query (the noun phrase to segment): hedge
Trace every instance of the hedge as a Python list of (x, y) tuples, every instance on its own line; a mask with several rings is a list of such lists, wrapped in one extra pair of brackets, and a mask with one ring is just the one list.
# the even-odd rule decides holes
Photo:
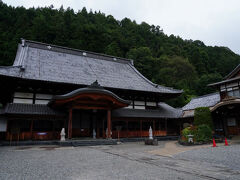
[(214, 129), (211, 113), (209, 108), (207, 107), (198, 107), (200, 108), (196, 108), (194, 112), (194, 120), (193, 124), (196, 126), (199, 126), (204, 124), (209, 126), (212, 130)]

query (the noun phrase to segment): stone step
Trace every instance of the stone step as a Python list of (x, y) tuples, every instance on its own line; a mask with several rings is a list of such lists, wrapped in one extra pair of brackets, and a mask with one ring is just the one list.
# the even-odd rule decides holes
[[(179, 136), (156, 136), (153, 138), (159, 140), (157, 141), (172, 140), (178, 140)], [(131, 142), (146, 141), (144, 140), (149, 138), (147, 137), (143, 137), (145, 138), (121, 138), (120, 141), (123, 142)]]
[[(63, 142), (57, 140), (47, 141), (13, 141), (11, 142), (11, 146), (17, 146), (36, 145), (51, 145), (70, 146), (86, 146), (105, 145), (117, 145), (117, 139), (86, 139), (82, 140), (81, 139), (77, 140), (67, 140)], [(120, 141), (123, 142), (134, 142), (143, 141), (148, 138), (147, 137), (145, 138), (121, 138)], [(178, 136), (166, 136), (162, 137), (153, 137), (159, 141), (168, 140), (177, 140), (178, 138)], [(0, 146), (10, 146), (10, 142), (8, 141), (1, 141), (0, 144)]]
[(96, 140), (98, 141), (94, 140), (95, 141), (88, 140), (90, 141), (73, 141), (72, 144), (74, 146), (88, 146), (103, 145), (116, 145), (117, 143), (117, 141), (115, 140)]

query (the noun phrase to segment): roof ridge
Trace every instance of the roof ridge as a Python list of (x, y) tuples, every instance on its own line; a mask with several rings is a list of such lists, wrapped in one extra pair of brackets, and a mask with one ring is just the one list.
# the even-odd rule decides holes
[(230, 82), (237, 80), (239, 80), (240, 78), (240, 76), (235, 77), (231, 78), (225, 80), (214, 83), (209, 84), (207, 85), (208, 87), (221, 85), (222, 84)]
[[(110, 59), (114, 62), (120, 62), (116, 60), (118, 60), (125, 61), (129, 63), (133, 64), (133, 60), (131, 59), (129, 59), (121, 57), (114, 56), (101, 53), (98, 53), (90, 51), (84, 50), (73, 48), (71, 48), (63, 46), (57, 45), (46, 43), (35, 41), (30, 40), (22, 39), (22, 43), (24, 47), (25, 43), (28, 44), (28, 43), (33, 44), (42, 45), (40, 46), (45, 46), (49, 49), (47, 50), (51, 50), (52, 47), (58, 48), (61, 53), (60, 49), (61, 50), (62, 49), (75, 52), (82, 53), (77, 55), (80, 55), (88, 57), (91, 57), (86, 55), (91, 55), (101, 57), (98, 59), (108, 60), (102, 58), (106, 57), (104, 58), (110, 58), (108, 59), (109, 61)], [(87, 54), (85, 55), (84, 54), (85, 52)]]

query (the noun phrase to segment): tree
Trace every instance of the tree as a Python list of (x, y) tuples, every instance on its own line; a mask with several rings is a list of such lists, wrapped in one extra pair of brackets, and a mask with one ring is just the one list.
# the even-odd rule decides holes
[(205, 94), (214, 91), (206, 86), (207, 84), (221, 80), (227, 74), (236, 66), (240, 63), (240, 56), (236, 54), (226, 47), (216, 47), (206, 46), (201, 40), (184, 40), (178, 36), (164, 34), (160, 26), (150, 25), (145, 22), (138, 24), (134, 21), (128, 18), (117, 20), (111, 15), (106, 16), (103, 12), (89, 12), (84, 8), (76, 13), (73, 9), (69, 8), (65, 9), (62, 7), (58, 9), (53, 9), (53, 7), (36, 8), (12, 7), (0, 1), (0, 65), (11, 65), (15, 58), (18, 41), (22, 38), (74, 48), (128, 58), (133, 59), (138, 70), (149, 79), (159, 84), (174, 87), (185, 91), (182, 96), (171, 102), (174, 106), (183, 105), (188, 102), (189, 97)]
[(177, 88), (186, 89), (192, 89), (197, 76), (195, 69), (189, 62), (188, 60), (182, 57), (176, 56), (172, 57), (167, 57), (160, 59), (161, 62), (160, 67), (157, 74), (154, 79), (155, 79), (157, 83)]
[(154, 65), (154, 58), (152, 57), (151, 50), (147, 47), (138, 47), (140, 48), (135, 48), (130, 50), (127, 54), (127, 58), (135, 60), (134, 63), (137, 69), (144, 75), (148, 78), (151, 79), (152, 76), (153, 78), (154, 71), (153, 73)]
[(199, 78), (198, 79), (196, 84), (197, 84), (196, 92), (198, 95), (202, 95), (214, 92), (216, 90), (207, 86), (208, 84), (220, 81), (222, 78), (222, 76), (218, 73), (211, 73), (209, 74), (205, 74), (203, 75)]

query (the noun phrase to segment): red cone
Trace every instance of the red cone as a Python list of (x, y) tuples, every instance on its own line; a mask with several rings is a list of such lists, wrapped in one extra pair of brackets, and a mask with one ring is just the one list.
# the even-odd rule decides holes
[(214, 137), (213, 140), (213, 147), (216, 147), (216, 143)]
[(225, 138), (225, 146), (229, 146), (228, 141), (227, 143), (227, 138)]

